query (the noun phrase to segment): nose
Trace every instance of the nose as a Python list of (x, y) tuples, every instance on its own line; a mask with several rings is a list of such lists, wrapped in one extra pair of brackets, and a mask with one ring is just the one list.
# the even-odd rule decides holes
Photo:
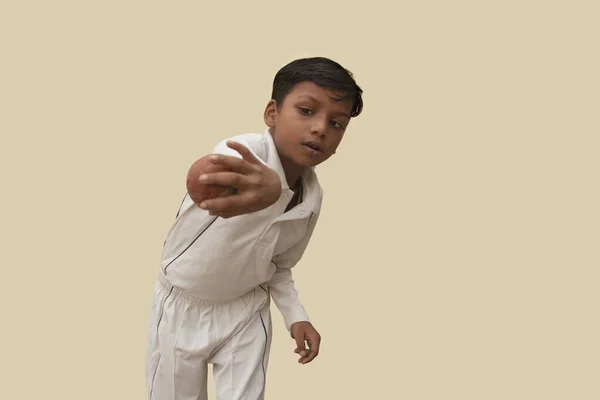
[(320, 118), (319, 119), (315, 118), (311, 126), (310, 130), (312, 134), (315, 134), (322, 138), (324, 138), (326, 134), (327, 127), (327, 123), (324, 119)]

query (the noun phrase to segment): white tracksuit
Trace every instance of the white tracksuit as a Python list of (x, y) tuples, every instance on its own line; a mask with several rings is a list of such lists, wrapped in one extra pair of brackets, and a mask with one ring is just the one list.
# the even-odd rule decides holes
[[(219, 400), (263, 399), (271, 338), (270, 297), (283, 315), (288, 332), (294, 322), (309, 321), (294, 285), (291, 268), (302, 258), (318, 219), (323, 193), (314, 169), (307, 169), (301, 177), (303, 192), (302, 202), (286, 213), (286, 208), (293, 195), (287, 183), (273, 140), (268, 130), (262, 134), (245, 134), (230, 138), (248, 147), (260, 160), (279, 174), (282, 185), (282, 195), (274, 205), (260, 211), (227, 219), (214, 217), (195, 205), (187, 193), (165, 242), (158, 280), (154, 292), (148, 334), (146, 377), (149, 400), (206, 400), (207, 364), (212, 363)], [(241, 157), (222, 141), (213, 152)]]

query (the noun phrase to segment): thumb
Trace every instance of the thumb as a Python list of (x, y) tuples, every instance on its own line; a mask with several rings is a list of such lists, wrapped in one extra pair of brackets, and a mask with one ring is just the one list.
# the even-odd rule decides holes
[(294, 338), (296, 342), (297, 347), (295, 351), (298, 355), (299, 354), (304, 357), (306, 354), (306, 348), (304, 332), (300, 331), (299, 334), (294, 335)]

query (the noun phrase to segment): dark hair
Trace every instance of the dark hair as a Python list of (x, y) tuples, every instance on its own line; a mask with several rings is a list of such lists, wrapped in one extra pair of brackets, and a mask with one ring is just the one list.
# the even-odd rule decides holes
[(342, 67), (341, 65), (327, 58), (320, 57), (298, 59), (289, 63), (279, 70), (274, 78), (272, 94), (271, 98), (276, 101), (278, 105), (282, 104), (285, 97), (293, 88), (297, 84), (304, 81), (310, 81), (319, 86), (329, 89), (338, 95), (334, 100), (339, 101), (352, 98), (353, 102), (351, 117), (357, 117), (361, 112), (363, 107), (362, 94), (362, 90), (356, 83), (351, 72)]

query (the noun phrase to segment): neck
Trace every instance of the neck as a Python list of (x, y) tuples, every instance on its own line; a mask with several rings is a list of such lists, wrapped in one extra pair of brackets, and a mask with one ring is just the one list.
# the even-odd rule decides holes
[[(290, 189), (294, 190), (299, 181), (301, 175), (304, 170), (304, 167), (299, 166), (292, 161), (282, 156), (278, 149), (278, 155), (283, 169), (285, 174), (287, 183)], [(269, 133), (275, 140), (274, 132), (273, 128), (268, 128)]]
[(286, 180), (288, 185), (290, 189), (294, 190), (294, 189), (299, 182), (302, 173), (304, 168), (299, 166), (294, 163), (289, 161), (290, 160), (281, 159), (281, 163), (286, 176)]

